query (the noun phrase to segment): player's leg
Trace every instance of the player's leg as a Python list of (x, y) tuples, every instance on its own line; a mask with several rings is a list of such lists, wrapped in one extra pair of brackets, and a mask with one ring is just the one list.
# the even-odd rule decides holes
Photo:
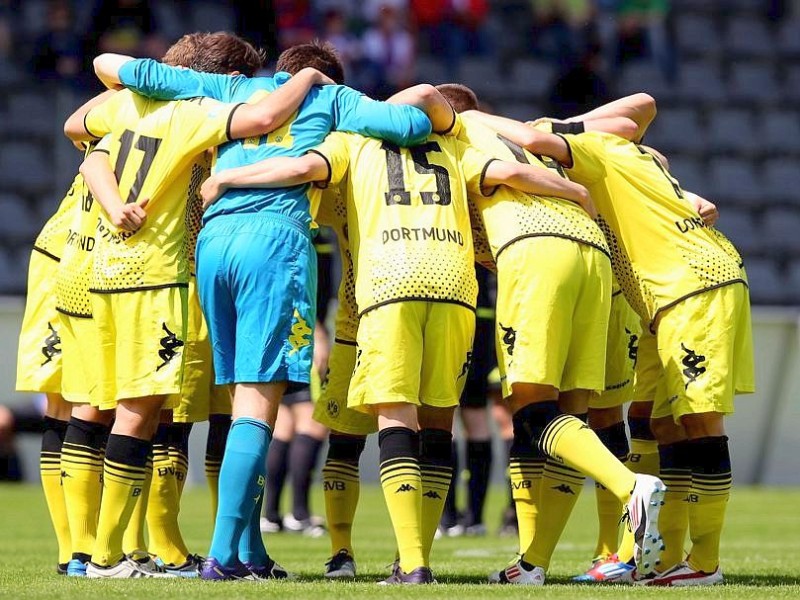
[(287, 403), (292, 401), (293, 394), (286, 394), (281, 399), (272, 439), (267, 456), (267, 475), (265, 487), (264, 514), (261, 531), (270, 532), (283, 530), (283, 518), (280, 512), (280, 504), (289, 470), (289, 451), (295, 431), (294, 416)]
[[(211, 509), (212, 519), (216, 518), (219, 494), (219, 476), (225, 448), (231, 425), (231, 414), (209, 414), (209, 426), (206, 444), (204, 464), (205, 474), (211, 497)], [(227, 386), (214, 386), (226, 390), (228, 396)]]
[[(499, 370), (495, 369), (490, 377), (491, 412), (499, 432), (500, 438), (503, 443), (505, 460), (504, 464), (510, 464), (510, 454), (513, 441), (513, 427), (510, 413), (506, 404), (502, 398), (499, 382)], [(506, 471), (506, 482), (508, 493), (508, 498), (501, 516), (501, 524), (498, 533), (501, 537), (510, 536), (519, 537), (520, 532), (518, 528), (516, 507), (510, 480)], [(530, 544), (531, 537), (527, 537), (524, 541), (524, 549)], [(525, 551), (521, 548), (520, 552)]]
[(48, 393), (47, 398), (47, 406), (44, 418), (44, 426), (40, 454), (40, 475), (45, 498), (58, 545), (58, 574), (66, 574), (67, 565), (72, 555), (69, 523), (61, 480), (61, 454), (72, 405), (65, 401), (60, 394)]

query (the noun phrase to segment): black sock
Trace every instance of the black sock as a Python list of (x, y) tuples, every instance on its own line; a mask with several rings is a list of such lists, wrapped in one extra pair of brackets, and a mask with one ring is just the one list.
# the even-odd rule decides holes
[(59, 420), (45, 415), (44, 420), (44, 428), (41, 448), (42, 452), (54, 453), (60, 455), (66, 432), (68, 425), (68, 421)]
[[(508, 507), (516, 511), (516, 508), (512, 493), (511, 481), (506, 473), (507, 490), (508, 496)], [(504, 443), (506, 459), (506, 464), (510, 464), (512, 448), (514, 441), (512, 437), (511, 439), (505, 439)]]
[(458, 524), (459, 518), (457, 506), (457, 492), (459, 476), (459, 459), (458, 444), (456, 440), (452, 440), (451, 445), (452, 467), (451, 479), (445, 503), (441, 520), (441, 526), (447, 528), (452, 527)]
[(491, 473), (492, 457), (492, 441), (468, 441), (466, 447), (466, 460), (469, 473), (468, 489), (469, 525), (483, 524), (483, 510), (486, 498)]
[(366, 441), (366, 437), (337, 434), (331, 431), (328, 441), (328, 447), (327, 460), (335, 460), (352, 463), (358, 463), (365, 447)]
[(692, 481), (694, 487), (702, 487), (706, 493), (712, 493), (718, 488), (725, 490), (730, 488), (731, 482), (731, 461), (727, 436), (700, 438), (686, 442), (687, 454), (687, 460), (691, 461)]
[(309, 494), (312, 478), (316, 468), (322, 441), (304, 434), (294, 436), (290, 446), (287, 464), (291, 465), (290, 472), (293, 501), (292, 515), (299, 520), (304, 520), (310, 518)]
[(594, 430), (597, 436), (608, 450), (617, 458), (623, 462), (630, 453), (630, 449), (626, 433), (625, 422), (619, 422), (607, 427)]
[(144, 440), (126, 435), (112, 434), (109, 435), (105, 454), (106, 460), (122, 465), (144, 469), (150, 460), (153, 443), (149, 440)]
[(379, 459), (381, 464), (399, 458), (406, 459), (410, 459), (415, 462), (419, 462), (419, 436), (417, 432), (405, 427), (390, 427), (379, 431)]
[(528, 404), (518, 410), (512, 418), (514, 433), (514, 445), (517, 452), (523, 451), (521, 444), (539, 445), (544, 431), (550, 423), (560, 415), (557, 400)]
[(267, 471), (264, 502), (264, 513), (267, 519), (274, 522), (280, 522), (280, 500), (286, 479), (288, 454), (290, 442), (273, 438), (269, 446), (266, 462), (267, 466)]
[(230, 415), (218, 414), (211, 414), (209, 417), (209, 426), (207, 438), (205, 457), (205, 465), (206, 471), (211, 471), (218, 474), (221, 466), (228, 435), (232, 423)]

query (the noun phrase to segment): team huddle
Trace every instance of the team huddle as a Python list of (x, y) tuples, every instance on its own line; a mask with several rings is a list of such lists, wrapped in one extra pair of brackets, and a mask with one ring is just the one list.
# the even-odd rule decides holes
[[(160, 62), (106, 54), (95, 59), (95, 71), (109, 89), (70, 115), (64, 133), (87, 152), (80, 173), (33, 245), (16, 388), (47, 393), (48, 405), (41, 457), (42, 483), (59, 545), (59, 573), (91, 577), (199, 577), (206, 580), (283, 579), (292, 576), (268, 554), (259, 526), (266, 472), (265, 461), (282, 395), (309, 385), (316, 318), (317, 268), (312, 241), (319, 225), (335, 231), (342, 265), (333, 346), (313, 418), (331, 430), (322, 479), (331, 549), (324, 576), (351, 580), (357, 573), (351, 532), (359, 495), (359, 462), (367, 435), (378, 432), (381, 483), (397, 544), (392, 573), (382, 584), (434, 583), (432, 547), (453, 475), (453, 419), (472, 364), (478, 290), (475, 266), (497, 274), (495, 342), (503, 396), (512, 415), (513, 436), (508, 465), (519, 533), (519, 553), (512, 563), (488, 576), (491, 583), (541, 585), (586, 476), (596, 481), (600, 527), (594, 560), (580, 581), (670, 586), (709, 585), (724, 581), (718, 557), (732, 474), (723, 417), (733, 412), (734, 394), (755, 391), (747, 278), (738, 251), (713, 225), (718, 215), (714, 204), (679, 187), (664, 156), (640, 142), (656, 114), (655, 101), (644, 93), (624, 98), (565, 121), (543, 118), (524, 123), (480, 111), (477, 95), (461, 84), (414, 86), (378, 103), (343, 85), (343, 69), (331, 47), (315, 43), (292, 47), (280, 55), (274, 77), (255, 77), (264, 57), (232, 33), (196, 33), (177, 41)], [(177, 525), (191, 425), (209, 419), (206, 466), (216, 526), (205, 558), (189, 552)]]

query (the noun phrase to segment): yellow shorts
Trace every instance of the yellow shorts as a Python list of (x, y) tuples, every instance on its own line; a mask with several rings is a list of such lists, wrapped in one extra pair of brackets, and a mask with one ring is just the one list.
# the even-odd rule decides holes
[(666, 391), (664, 398), (654, 404), (652, 418), (672, 416), (677, 423), (683, 415), (711, 412), (733, 414), (735, 394), (755, 392), (754, 361), (749, 294), (745, 284), (732, 284), (689, 297), (663, 312), (658, 323), (656, 336), (659, 356), (664, 369)]
[(402, 402), (443, 408), (457, 406), (468, 374), (475, 327), (475, 311), (463, 306), (444, 302), (402, 301), (381, 306), (361, 316), (357, 338), (358, 344), (356, 361), (348, 396), (348, 407), (368, 412), (368, 405)]
[(591, 246), (556, 237), (533, 237), (519, 240), (505, 250), (498, 258), (498, 286), (496, 315), (498, 362), (500, 367), (504, 398), (510, 396), (514, 383), (529, 383), (554, 386), (562, 391), (578, 389), (601, 391), (605, 386), (606, 345), (611, 299), (611, 268), (609, 258)]
[(641, 334), (641, 319), (632, 309), (620, 291), (612, 296), (606, 355), (605, 389), (602, 393), (593, 395), (589, 402), (589, 407), (598, 409), (619, 407), (632, 400), (634, 389), (634, 375), (637, 359), (639, 338)]
[(231, 402), (227, 386), (215, 386), (214, 381), (213, 360), (207, 325), (200, 304), (199, 297), (196, 290), (196, 282), (194, 278), (189, 281), (188, 296), (188, 307), (185, 343), (183, 350), (183, 376), (180, 394), (170, 400), (178, 405), (173, 409), (173, 421), (177, 423), (193, 423), (207, 420), (210, 414), (231, 414)]
[(62, 380), (62, 348), (56, 304), (55, 285), (58, 261), (34, 249), (31, 256), (28, 274), (27, 299), (19, 340), (17, 364), (16, 391), (23, 392), (61, 393)]
[(376, 417), (347, 407), (348, 391), (356, 360), (357, 349), (356, 343), (346, 340), (335, 340), (329, 357), (327, 377), (322, 384), (320, 396), (315, 402), (314, 415), (315, 420), (335, 432), (353, 435), (368, 435), (378, 430)]
[(178, 402), (183, 368), (187, 313), (187, 289), (183, 287), (169, 287), (152, 290), (143, 290), (120, 293), (92, 294), (92, 308), (97, 330), (99, 361), (97, 392), (93, 401), (100, 409), (114, 408), (119, 400), (159, 395), (168, 396), (163, 409), (175, 408)]
[(663, 401), (666, 393), (664, 371), (660, 361), (655, 335), (645, 325), (641, 330), (638, 347), (635, 371), (635, 380), (632, 401), (637, 402), (646, 402)]
[(75, 403), (84, 404), (91, 403), (96, 394), (98, 355), (97, 333), (94, 319), (71, 316), (59, 313), (63, 355), (62, 394), (66, 400)]

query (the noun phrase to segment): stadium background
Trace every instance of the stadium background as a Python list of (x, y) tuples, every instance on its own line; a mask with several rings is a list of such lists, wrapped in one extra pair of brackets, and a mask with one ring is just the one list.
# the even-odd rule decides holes
[[(283, 47), (318, 37), (333, 42), (344, 58), (350, 84), (381, 98), (414, 81), (460, 81), (474, 88), (493, 111), (520, 119), (575, 114), (620, 95), (647, 90), (658, 100), (659, 113), (646, 141), (666, 153), (682, 185), (715, 201), (723, 214), (718, 227), (732, 238), (745, 256), (754, 307), (758, 394), (739, 400), (737, 415), (730, 420), (736, 478), (739, 482), (800, 484), (800, 471), (791, 465), (800, 451), (800, 351), (800, 0), (45, 0), (0, 0), (0, 341), (0, 403), (29, 401), (13, 391), (16, 344), (23, 307), (27, 266), (33, 239), (56, 207), (79, 165), (80, 156), (60, 133), (65, 116), (99, 88), (89, 69), (92, 56), (104, 50), (157, 58), (181, 33), (198, 30), (233, 30), (265, 48), (272, 62)], [(35, 475), (37, 440), (22, 441), (27, 474)], [(375, 461), (363, 461), (365, 475), (376, 480)], [(201, 478), (202, 460), (193, 460), (192, 473)]]

